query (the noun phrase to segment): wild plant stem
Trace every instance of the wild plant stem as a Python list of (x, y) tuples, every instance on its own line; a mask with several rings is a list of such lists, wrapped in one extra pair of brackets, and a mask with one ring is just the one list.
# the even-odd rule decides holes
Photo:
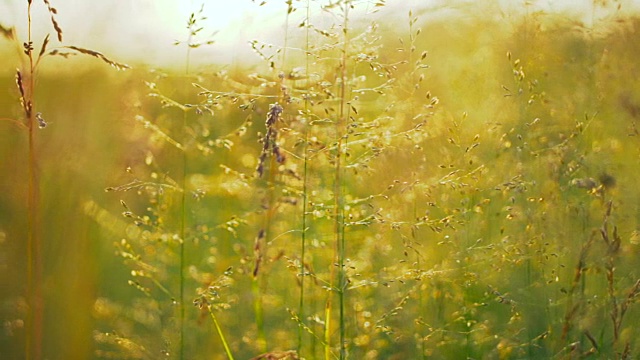
[(225, 350), (225, 353), (229, 359), (230, 360), (234, 360), (234, 358), (232, 354), (229, 346), (225, 338), (221, 328), (218, 322), (216, 317), (211, 308), (211, 306), (208, 306), (208, 310), (211, 317), (214, 323), (214, 325), (222, 343)]
[[(180, 329), (180, 359), (184, 359), (184, 344), (185, 322), (185, 295), (184, 297), (185, 290), (184, 271), (185, 263), (186, 221), (186, 187), (187, 165), (187, 155), (186, 148), (182, 150), (183, 157), (182, 161), (183, 169), (181, 184), (183, 190), (181, 193), (181, 209), (180, 232), (180, 239), (181, 237), (180, 248), (179, 281), (180, 287), (179, 295)], [(186, 110), (183, 114), (183, 130), (185, 134), (183, 137), (183, 144), (187, 144), (186, 134), (187, 118), (187, 114)]]
[[(34, 339), (34, 316), (33, 309), (35, 301), (34, 290), (33, 267), (33, 244), (34, 242), (33, 227), (35, 223), (34, 214), (34, 202), (33, 187), (34, 189), (33, 144), (32, 119), (27, 112), (28, 148), (28, 203), (27, 246), (27, 298), (29, 306), (27, 317), (27, 331), (25, 345), (25, 359), (29, 360), (33, 358), (32, 350)], [(31, 2), (29, 2), (27, 14), (28, 18), (28, 41), (31, 41)], [(22, 101), (26, 102), (29, 100), (24, 94)]]
[[(181, 186), (183, 190), (181, 193), (180, 226), (180, 239), (181, 237), (180, 248), (179, 280), (180, 288), (179, 310), (180, 326), (180, 360), (184, 359), (184, 345), (185, 323), (185, 281), (184, 277), (185, 257), (186, 227), (186, 218), (187, 214), (186, 197), (187, 190), (186, 185), (188, 158), (186, 148), (182, 150), (182, 169)], [(188, 142), (187, 120), (187, 110), (183, 108), (182, 135), (182, 143), (185, 147)], [(191, 47), (189, 45), (192, 40), (191, 30), (190, 32), (187, 45), (185, 64), (185, 75), (189, 75)]]
[[(323, 336), (324, 350), (324, 360), (331, 360), (331, 348), (330, 337), (331, 333), (332, 321), (332, 299), (333, 295), (329, 293), (325, 306), (325, 327)], [(334, 266), (332, 266), (331, 276), (332, 280), (334, 276)]]
[(38, 262), (39, 256), (39, 247), (36, 233), (37, 221), (37, 202), (36, 185), (37, 181), (36, 176), (36, 160), (34, 151), (33, 120), (31, 116), (28, 120), (28, 184), (28, 227), (27, 250), (29, 306), (28, 317), (28, 327), (26, 359), (40, 359), (39, 347), (40, 339), (40, 323), (42, 316), (40, 302), (39, 270)]
[(347, 74), (346, 75), (348, 55), (347, 55), (349, 42), (348, 31), (348, 14), (350, 5), (348, 0), (342, 5), (344, 6), (343, 33), (344, 38), (340, 68), (340, 104), (338, 118), (336, 122), (336, 134), (338, 137), (338, 144), (335, 169), (335, 182), (334, 186), (335, 206), (334, 216), (335, 220), (335, 238), (338, 256), (338, 278), (339, 322), (339, 338), (340, 360), (346, 359), (346, 349), (345, 342), (346, 338), (345, 309), (345, 291), (347, 281), (345, 271), (345, 245), (344, 222), (344, 201), (342, 171), (342, 158), (346, 142), (345, 124), (346, 122), (346, 98), (347, 94), (346, 90)]
[[(38, 227), (39, 199), (37, 171), (37, 161), (35, 150), (34, 130), (36, 125), (35, 114), (33, 110), (33, 105), (35, 90), (35, 66), (31, 49), (27, 53), (29, 61), (28, 85), (23, 98), (26, 110), (28, 135), (28, 220), (27, 251), (29, 312), (27, 316), (28, 330), (26, 342), (26, 359), (42, 359), (42, 337), (44, 313), (42, 287), (42, 276), (43, 266), (41, 256), (42, 245), (37, 231)], [(28, 26), (27, 32), (28, 44), (32, 44), (32, 29), (31, 0), (27, 8)]]
[(286, 63), (285, 64), (288, 45), (289, 36), (288, 30), (289, 22), (289, 18), (292, 11), (292, 1), (294, 0), (288, 0), (286, 1), (287, 7), (287, 14), (285, 18), (284, 39), (284, 41), (282, 53), (282, 63), (281, 68), (284, 72)]
[[(304, 161), (303, 170), (303, 187), (302, 191), (303, 195), (302, 214), (301, 252), (300, 261), (300, 292), (298, 316), (304, 321), (304, 310), (305, 282), (305, 267), (306, 245), (307, 217), (306, 219), (307, 208), (308, 162), (307, 154), (308, 138), (308, 126), (305, 135), (305, 140), (303, 150), (303, 157)], [(298, 356), (302, 352), (303, 342), (303, 328), (298, 326)], [(305, 35), (306, 40), (305, 51), (307, 54), (310, 46), (309, 31), (309, 24), (307, 23)], [(308, 22), (310, 17), (310, 5), (309, 0), (307, 0), (306, 7), (306, 22)], [(309, 63), (308, 56), (305, 56), (305, 74), (309, 74)], [(305, 99), (304, 106), (305, 114), (308, 114), (309, 106), (309, 102)], [(309, 89), (309, 79), (307, 76), (306, 83), (306, 88)]]
[(254, 302), (254, 309), (256, 321), (256, 325), (258, 334), (257, 345), (261, 352), (265, 352), (267, 347), (264, 329), (264, 311), (262, 305), (261, 291), (260, 282), (260, 277), (254, 279), (252, 284), (255, 301)]
[[(303, 190), (302, 221), (301, 246), (300, 267), (299, 273), (300, 275), (300, 289), (299, 308), (298, 312), (300, 319), (304, 319), (304, 300), (305, 292), (304, 290), (306, 273), (305, 266), (306, 244), (306, 238), (307, 224), (306, 220), (307, 204), (307, 182), (308, 160), (306, 154), (306, 145), (308, 141), (308, 132), (305, 136), (304, 160), (303, 173)], [(298, 333), (298, 355), (301, 352), (303, 344), (302, 338), (303, 334), (303, 328), (299, 326)]]

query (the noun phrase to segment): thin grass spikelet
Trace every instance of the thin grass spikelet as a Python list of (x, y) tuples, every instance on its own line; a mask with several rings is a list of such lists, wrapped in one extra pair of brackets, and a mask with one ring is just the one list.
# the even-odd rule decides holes
[(50, 34), (47, 34), (44, 40), (43, 41), (40, 52), (39, 51), (38, 59), (40, 59), (45, 53), (47, 46), (49, 42)]
[(112, 66), (118, 70), (125, 70), (131, 68), (129, 65), (123, 63), (119, 63), (109, 59), (103, 54), (97, 51), (92, 50), (75, 46), (65, 46), (65, 48), (71, 49), (83, 54), (95, 57), (99, 59)]
[(57, 34), (57, 38), (59, 42), (62, 42), (63, 37), (63, 32), (59, 24), (55, 18), (55, 16), (57, 13), (57, 9), (51, 6), (49, 0), (43, 0), (47, 7), (50, 14), (51, 21), (54, 28)]
[(23, 84), (23, 80), (22, 75), (19, 69), (17, 69), (16, 72), (16, 84), (20, 93), (21, 97), (21, 101), (24, 101), (25, 97), (25, 93)]
[(18, 88), (20, 95), (20, 102), (25, 112), (26, 118), (30, 118), (32, 110), (32, 102), (29, 100), (27, 100), (26, 94), (24, 86), (24, 80), (21, 72), (18, 68), (16, 71), (16, 84)]

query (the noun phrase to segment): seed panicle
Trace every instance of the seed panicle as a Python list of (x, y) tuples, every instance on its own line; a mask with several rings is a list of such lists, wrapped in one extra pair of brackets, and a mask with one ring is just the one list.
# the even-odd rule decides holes
[(66, 46), (64, 47), (78, 52), (87, 55), (95, 57), (99, 59), (112, 66), (118, 70), (125, 70), (131, 68), (129, 65), (123, 63), (119, 63), (109, 59), (103, 54), (97, 51), (92, 50), (75, 46)]
[(23, 109), (27, 118), (31, 118), (32, 108), (33, 108), (31, 100), (27, 100), (26, 92), (24, 86), (24, 80), (21, 71), (18, 69), (16, 69), (16, 84), (18, 88), (20, 95), (20, 102)]
[(277, 162), (281, 164), (285, 162), (286, 159), (284, 155), (281, 151), (277, 143), (278, 132), (276, 125), (284, 109), (277, 103), (271, 105), (265, 123), (267, 131), (263, 139), (262, 140), (263, 146), (261, 154), (259, 158), (259, 164), (257, 168), (257, 172), (260, 178), (264, 173), (264, 165), (267, 157), (271, 152), (275, 157)]
[(57, 16), (57, 9), (51, 6), (49, 0), (43, 0), (47, 7), (50, 14), (50, 18), (53, 26), (56, 32), (58, 41), (62, 43), (63, 37), (63, 32), (60, 26), (55, 17), (56, 14)]

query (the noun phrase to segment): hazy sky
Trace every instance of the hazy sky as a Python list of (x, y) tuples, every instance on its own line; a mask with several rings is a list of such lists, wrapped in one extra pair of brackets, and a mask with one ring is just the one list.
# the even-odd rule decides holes
[[(65, 43), (103, 51), (114, 56), (129, 58), (129, 62), (142, 53), (151, 63), (167, 63), (180, 56), (184, 56), (185, 50), (172, 44), (177, 40), (186, 40), (188, 35), (186, 24), (190, 14), (199, 10), (204, 2), (204, 14), (208, 19), (200, 24), (206, 28), (199, 34), (202, 40), (211, 39), (227, 53), (237, 46), (245, 46), (249, 33), (267, 13), (282, 12), (281, 1), (269, 3), (262, 7), (249, 0), (209, 0), (201, 1), (179, 0), (106, 0), (102, 1), (80, 0), (49, 0), (58, 11), (57, 19), (63, 30)], [(0, 23), (6, 26), (17, 26), (21, 39), (25, 39), (26, 0), (0, 0)], [(52, 31), (45, 5), (42, 1), (33, 0), (34, 25), (35, 39), (43, 37), (44, 32)]]
[[(201, 40), (213, 39), (216, 44), (210, 47), (192, 51), (192, 60), (214, 62), (229, 61), (238, 56), (251, 56), (247, 42), (254, 39), (278, 43), (282, 41), (282, 36), (269, 36), (282, 30), (285, 22), (286, 8), (285, 0), (267, 0), (265, 5), (259, 6), (262, 0), (77, 0), (49, 0), (58, 10), (57, 18), (64, 32), (64, 42), (68, 45), (75, 45), (101, 51), (123, 61), (135, 62), (137, 57), (144, 56), (146, 62), (154, 64), (166, 64), (184, 60), (185, 48), (172, 45), (177, 40), (187, 39), (186, 22), (192, 12), (197, 12), (204, 2), (204, 15), (209, 18), (201, 24), (205, 28), (201, 33)], [(524, 8), (524, 1), (516, 0), (386, 0), (387, 6), (378, 21), (396, 21), (406, 18), (408, 9), (429, 8), (425, 13), (437, 16), (479, 1), (497, 1), (503, 9), (516, 12)], [(0, 0), (0, 24), (7, 26), (16, 26), (23, 40), (25, 32), (26, 0)], [(594, 0), (538, 0), (529, 10), (543, 9), (547, 11), (567, 11), (575, 14), (592, 15)], [(52, 32), (46, 8), (42, 0), (33, 0), (34, 40), (40, 42), (46, 32)], [(625, 9), (638, 8), (640, 0), (619, 0)], [(291, 17), (291, 24), (298, 24), (303, 15), (303, 8)], [(302, 8), (307, 1), (294, 1), (294, 5)], [(369, 14), (366, 19), (372, 19), (381, 15)], [(369, 11), (373, 8), (374, 1), (369, 1)], [(490, 16), (493, 14), (480, 14), (477, 16)], [(316, 16), (320, 10), (315, 9)]]

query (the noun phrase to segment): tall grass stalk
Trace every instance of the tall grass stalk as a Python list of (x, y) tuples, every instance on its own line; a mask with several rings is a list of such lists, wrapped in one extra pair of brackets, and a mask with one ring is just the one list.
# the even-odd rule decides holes
[(256, 277), (252, 283), (252, 291), (254, 295), (254, 307), (255, 319), (257, 330), (257, 346), (260, 352), (265, 352), (267, 349), (267, 344), (264, 327), (264, 311), (262, 303), (262, 299), (261, 295), (262, 293), (260, 281), (261, 277)]
[[(28, 58), (27, 80), (25, 84), (19, 69), (17, 75), (17, 81), (21, 96), (22, 105), (25, 113), (26, 125), (28, 133), (28, 200), (27, 259), (27, 273), (28, 283), (27, 287), (29, 310), (27, 318), (26, 359), (42, 359), (42, 347), (44, 320), (44, 304), (42, 284), (43, 278), (42, 240), (39, 233), (39, 195), (38, 164), (36, 151), (34, 131), (38, 125), (35, 111), (35, 81), (37, 64), (34, 60), (33, 53), (32, 24), (32, 1), (29, 0), (27, 10), (27, 42), (24, 47), (24, 51)], [(42, 50), (46, 49), (47, 37), (42, 45)], [(59, 39), (61, 39), (61, 30), (57, 30)], [(41, 50), (39, 58), (43, 55)]]
[(278, 101), (270, 106), (267, 117), (265, 130), (266, 134), (263, 145), (263, 151), (261, 155), (258, 176), (262, 177), (264, 173), (264, 158), (270, 150), (274, 155), (269, 158), (267, 175), (265, 183), (266, 193), (263, 200), (266, 205), (263, 214), (262, 226), (257, 235), (254, 246), (255, 260), (254, 277), (252, 285), (252, 290), (254, 298), (254, 305), (255, 321), (257, 329), (257, 347), (260, 352), (266, 352), (269, 347), (265, 329), (265, 312), (263, 302), (266, 290), (267, 278), (266, 268), (267, 263), (266, 258), (268, 247), (273, 238), (272, 231), (274, 219), (278, 212), (278, 206), (276, 192), (279, 164), (284, 163), (284, 156), (278, 152), (277, 135), (283, 109), (290, 101), (285, 82), (286, 78), (287, 51), (289, 38), (288, 26), (291, 13), (295, 10), (292, 0), (286, 0), (287, 10), (284, 25), (284, 41), (281, 50), (281, 60), (278, 71), (274, 62), (270, 63), (271, 70), (276, 71), (279, 81), (279, 92), (277, 96)]
[[(186, 317), (185, 313), (186, 307), (185, 289), (186, 285), (185, 272), (185, 268), (188, 264), (187, 253), (187, 221), (189, 214), (189, 210), (187, 202), (189, 162), (188, 146), (192, 141), (192, 137), (189, 125), (189, 115), (190, 107), (186, 106), (179, 107), (182, 112), (182, 122), (180, 138), (182, 139), (182, 143), (185, 147), (181, 149), (181, 164), (180, 185), (183, 190), (180, 194), (179, 225), (180, 242), (179, 245), (179, 269), (178, 273), (179, 289), (179, 358), (184, 360), (185, 354), (185, 337)], [(184, 42), (185, 48), (184, 73), (188, 80), (191, 73), (191, 65), (192, 51), (204, 45), (210, 45), (214, 42), (210, 39), (200, 42), (195, 39), (204, 28), (201, 23), (207, 19), (204, 15), (204, 3), (202, 3), (198, 11), (191, 12), (186, 24), (187, 36)], [(188, 88), (189, 82), (185, 82), (184, 93), (188, 94)], [(215, 318), (210, 308), (211, 316)], [(217, 322), (215, 327), (219, 330)], [(174, 44), (179, 45), (179, 41)]]
[(347, 107), (347, 96), (351, 96), (347, 93), (347, 66), (349, 46), (349, 10), (351, 6), (351, 1), (346, 0), (342, 5), (343, 17), (342, 31), (343, 37), (343, 44), (341, 60), (339, 68), (340, 74), (340, 95), (338, 116), (336, 120), (336, 128), (337, 144), (335, 160), (335, 171), (334, 196), (335, 200), (334, 215), (334, 232), (337, 255), (338, 276), (336, 289), (338, 293), (339, 305), (339, 347), (340, 359), (345, 359), (347, 355), (346, 342), (345, 293), (347, 286), (347, 280), (345, 266), (345, 252), (344, 196), (343, 163), (348, 143), (348, 136), (346, 132), (346, 126), (349, 109)]
[[(183, 166), (182, 171), (181, 186), (183, 190), (181, 193), (181, 207), (180, 211), (181, 215), (180, 224), (180, 236), (181, 240), (179, 246), (180, 246), (179, 275), (179, 284), (180, 288), (179, 293), (179, 313), (180, 311), (179, 319), (180, 327), (179, 331), (180, 335), (180, 359), (184, 359), (185, 319), (185, 277), (184, 270), (187, 263), (185, 257), (186, 229), (186, 218), (187, 214), (186, 195), (186, 191), (187, 163), (188, 159), (187, 152), (183, 150), (183, 156), (182, 160)], [(184, 134), (183, 140), (186, 145), (187, 112), (183, 112), (183, 126)]]
[[(179, 333), (179, 358), (184, 360), (184, 344), (185, 322), (185, 278), (184, 269), (186, 265), (185, 258), (186, 226), (187, 207), (186, 203), (187, 181), (187, 165), (188, 157), (186, 149), (182, 149), (182, 172), (180, 182), (183, 190), (180, 195), (180, 223), (179, 227), (181, 241), (179, 245), (179, 269), (178, 273), (179, 279), (179, 322), (180, 326)], [(192, 40), (195, 35), (194, 30), (196, 23), (194, 13), (192, 13), (189, 19), (187, 26), (188, 33), (185, 60), (185, 76), (189, 76)], [(188, 114), (186, 110), (182, 110), (182, 143), (186, 146), (188, 143)], [(209, 307), (210, 315), (216, 320)]]
[[(279, 152), (277, 142), (277, 134), (283, 108), (277, 103), (270, 105), (265, 124), (266, 135), (263, 140), (263, 148), (259, 162), (258, 177), (264, 175), (264, 163), (269, 153), (272, 151), (274, 156), (269, 156), (269, 164), (268, 175), (264, 185), (267, 187), (264, 202), (266, 208), (263, 213), (262, 225), (255, 239), (254, 248), (255, 265), (253, 271), (253, 275), (252, 290), (254, 298), (254, 305), (255, 321), (257, 328), (257, 347), (262, 352), (266, 352), (268, 347), (265, 330), (263, 299), (263, 294), (267, 283), (266, 279), (265, 268), (267, 264), (267, 250), (271, 237), (271, 229), (274, 217), (277, 212), (277, 204), (275, 199), (276, 175), (278, 164), (284, 161), (283, 155)], [(281, 88), (285, 87), (281, 80)]]
[[(308, 188), (308, 144), (309, 140), (308, 131), (308, 126), (309, 119), (307, 119), (305, 126), (305, 131), (303, 149), (303, 171), (302, 176), (303, 180), (302, 189), (302, 215), (300, 245), (300, 262), (299, 266), (300, 286), (298, 313), (298, 317), (304, 321), (305, 317), (305, 285), (306, 271), (305, 267), (306, 249), (307, 220)], [(306, 83), (305, 88), (309, 90), (310, 82), (309, 74), (310, 68), (310, 31), (309, 27), (310, 15), (310, 0), (306, 0), (305, 29), (305, 65)], [(303, 349), (303, 338), (304, 330), (302, 326), (298, 326), (298, 344), (297, 351), (300, 356)], [(309, 97), (304, 98), (304, 113), (307, 117), (309, 113)]]
[[(35, 66), (32, 54), (32, 49), (26, 49), (29, 61), (28, 76), (28, 85), (24, 92), (23, 97), (28, 133), (28, 233), (27, 237), (28, 295), (30, 309), (27, 322), (26, 359), (42, 359), (42, 342), (44, 314), (44, 308), (42, 288), (42, 275), (43, 268), (41, 252), (42, 246), (40, 237), (38, 233), (39, 199), (39, 183), (37, 175), (38, 164), (35, 149), (34, 130), (36, 126), (35, 114), (33, 110), (35, 93)], [(28, 24), (27, 34), (29, 47), (32, 43), (32, 22), (31, 9), (32, 1), (29, 1), (27, 10)]]

